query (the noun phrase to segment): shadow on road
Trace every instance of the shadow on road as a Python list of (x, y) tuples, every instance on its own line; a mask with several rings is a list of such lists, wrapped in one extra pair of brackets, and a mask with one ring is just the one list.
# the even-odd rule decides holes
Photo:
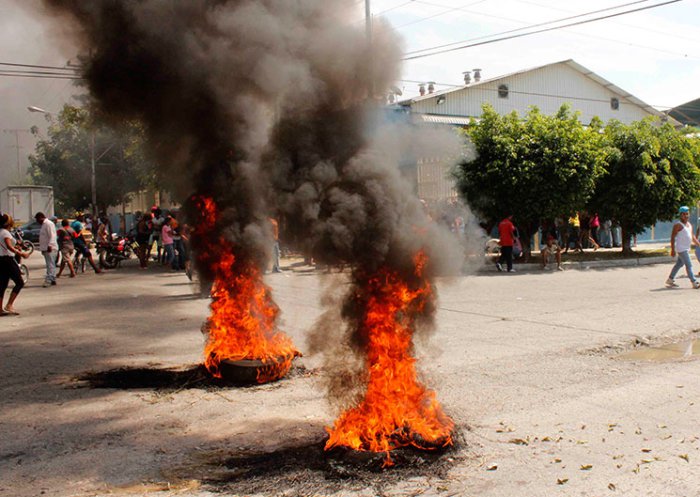
[[(409, 446), (391, 451), (391, 464), (386, 464), (388, 455), (381, 453), (361, 452), (337, 447), (328, 452), (324, 450), (325, 438), (311, 436), (298, 441), (293, 445), (266, 450), (262, 447), (243, 447), (227, 449), (200, 450), (191, 454), (188, 462), (163, 472), (174, 480), (197, 480), (206, 488), (217, 493), (280, 495), (280, 489), (285, 489), (286, 495), (320, 495), (336, 492), (340, 484), (347, 491), (371, 488), (380, 496), (388, 488), (414, 478), (429, 477), (434, 481), (447, 480), (450, 469), (460, 460), (467, 457), (468, 449), (463, 442), (435, 451), (422, 451)], [(292, 433), (300, 429), (285, 420), (275, 420), (274, 424), (261, 424), (258, 428), (258, 433), (273, 433), (280, 430)], [(320, 425), (314, 432), (321, 432)]]
[[(242, 384), (213, 377), (202, 364), (190, 366), (186, 369), (141, 367), (127, 367), (97, 372), (87, 372), (77, 376), (76, 380), (84, 383), (80, 386), (85, 388), (130, 390), (135, 389), (174, 390), (222, 388), (236, 387), (241, 388), (253, 388), (261, 385), (255, 384)], [(282, 379), (308, 376), (314, 374), (314, 370), (309, 370), (302, 365), (294, 365), (288, 374)]]

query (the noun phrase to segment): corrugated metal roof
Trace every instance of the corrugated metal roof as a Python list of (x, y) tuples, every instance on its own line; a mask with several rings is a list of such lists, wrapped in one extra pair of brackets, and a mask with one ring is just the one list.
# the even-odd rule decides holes
[(668, 114), (682, 123), (687, 125), (696, 126), (700, 126), (700, 99), (695, 99), (695, 100), (688, 102), (673, 108), (668, 111)]
[(413, 113), (412, 116), (415, 121), (422, 123), (447, 124), (448, 125), (459, 125), (461, 126), (470, 124), (472, 118), (466, 117), (446, 115), (425, 114), (417, 113)]
[[(618, 94), (624, 98), (642, 108), (651, 114), (652, 114), (663, 119), (669, 118), (665, 113), (661, 112), (629, 93), (576, 62), (572, 59), (561, 62), (575, 69), (586, 76), (612, 91)], [(672, 118), (668, 120), (675, 121)]]
[(560, 64), (565, 64), (604, 87), (617, 94), (629, 102), (643, 109), (649, 113), (663, 119), (667, 119), (674, 125), (681, 125), (675, 119), (649, 105), (605, 79), (571, 59), (565, 60), (521, 70), (507, 74), (473, 83), (431, 93), (398, 102), (398, 105), (406, 106), (410, 107), (413, 103), (435, 98), (440, 95), (461, 91), (467, 89), (477, 88), (484, 85), (520, 74), (525, 73)]

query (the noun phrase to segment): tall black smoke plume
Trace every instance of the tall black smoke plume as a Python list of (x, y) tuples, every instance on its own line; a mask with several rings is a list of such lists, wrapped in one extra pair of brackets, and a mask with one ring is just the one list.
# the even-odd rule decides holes
[[(202, 0), (187, 2), (172, 0), (45, 0), (40, 4), (60, 23), (55, 26), (78, 43), (85, 57), (85, 78), (100, 112), (114, 120), (138, 118), (144, 123), (152, 152), (169, 187), (181, 200), (208, 196), (215, 201), (220, 214), (211, 233), (198, 233), (193, 241), (195, 254), (224, 237), (238, 252), (262, 265), (269, 259), (269, 215), (282, 217), (285, 236), (321, 263), (351, 263), (355, 284), (362, 284), (376, 269), (386, 266), (408, 278), (414, 273), (414, 255), (421, 249), (429, 256), (428, 277), (459, 265), (463, 256), (427, 216), (397, 166), (408, 145), (416, 146), (415, 136), (402, 141), (375, 122), (373, 96), (383, 94), (399, 76), (400, 42), (388, 27), (376, 22), (370, 51), (356, 0)], [(351, 329), (358, 312), (355, 288), (343, 309)], [(212, 269), (200, 260), (198, 269), (205, 280), (212, 277)], [(199, 213), (190, 205), (190, 222), (197, 225)], [(355, 337), (348, 341), (360, 345), (362, 340)]]

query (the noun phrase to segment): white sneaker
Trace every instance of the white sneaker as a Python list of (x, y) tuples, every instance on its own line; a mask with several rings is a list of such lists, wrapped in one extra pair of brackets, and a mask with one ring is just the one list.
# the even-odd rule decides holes
[(680, 285), (676, 284), (674, 280), (670, 278), (668, 278), (665, 283), (666, 287), (671, 288), (678, 288), (679, 286)]
[(565, 269), (560, 265), (558, 265), (557, 268), (558, 271), (562, 271)]
[(693, 284), (693, 288), (696, 289), (700, 289), (700, 281), (695, 281)]
[(52, 284), (48, 281), (45, 281), (42, 286), (42, 287), (46, 288), (50, 286)]

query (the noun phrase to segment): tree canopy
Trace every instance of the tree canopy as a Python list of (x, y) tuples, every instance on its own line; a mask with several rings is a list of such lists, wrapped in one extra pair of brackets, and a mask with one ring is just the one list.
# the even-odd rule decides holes
[(479, 123), (473, 122), (465, 132), (475, 149), (476, 157), (459, 163), (454, 172), (460, 193), (485, 222), (492, 225), (508, 214), (513, 214), (526, 249), (541, 220), (568, 215), (583, 209), (598, 213), (601, 218), (617, 220), (623, 229), (623, 251), (630, 251), (630, 238), (656, 223), (673, 219), (682, 204), (692, 205), (700, 196), (700, 139), (686, 130), (677, 130), (667, 123), (661, 125), (652, 118), (627, 125), (613, 120), (605, 128), (597, 117), (585, 128), (566, 104), (553, 116), (542, 115), (535, 107), (522, 120), (516, 112), (501, 116), (490, 105), (485, 105)]
[(566, 215), (584, 207), (592, 194), (596, 181), (603, 171), (605, 152), (599, 121), (585, 128), (567, 105), (563, 105), (554, 116), (543, 115), (537, 108), (532, 108), (523, 121), (516, 112), (501, 117), (490, 105), (484, 105), (480, 121), (469, 126), (466, 132), (476, 151), (475, 159), (462, 161), (455, 169), (457, 187), (468, 203), (487, 223), (493, 224), (508, 214), (514, 214), (516, 224), (520, 227), (524, 248), (529, 249), (530, 236), (537, 229), (540, 219)]
[(688, 137), (667, 123), (659, 126), (651, 118), (627, 125), (612, 120), (604, 129), (607, 158), (604, 172), (599, 180), (590, 203), (591, 210), (596, 211), (608, 218), (618, 220), (623, 230), (623, 251), (630, 251), (630, 237), (643, 231), (658, 220), (667, 221), (676, 217), (679, 205), (686, 204), (691, 205), (697, 200), (700, 189), (700, 146), (696, 138)]
[[(49, 123), (47, 137), (39, 139), (34, 153), (29, 157), (34, 183), (53, 186), (58, 211), (67, 213), (73, 210), (85, 210), (91, 206), (91, 164), (93, 133), (96, 179), (96, 194), (99, 210), (104, 210), (107, 206), (127, 202), (130, 194), (153, 184), (155, 171), (143, 152), (143, 131), (140, 124), (135, 122), (125, 123), (118, 128), (107, 126), (96, 121), (88, 108), (66, 105), (55, 117), (47, 116)], [(38, 136), (38, 130), (34, 127), (33, 132)]]

